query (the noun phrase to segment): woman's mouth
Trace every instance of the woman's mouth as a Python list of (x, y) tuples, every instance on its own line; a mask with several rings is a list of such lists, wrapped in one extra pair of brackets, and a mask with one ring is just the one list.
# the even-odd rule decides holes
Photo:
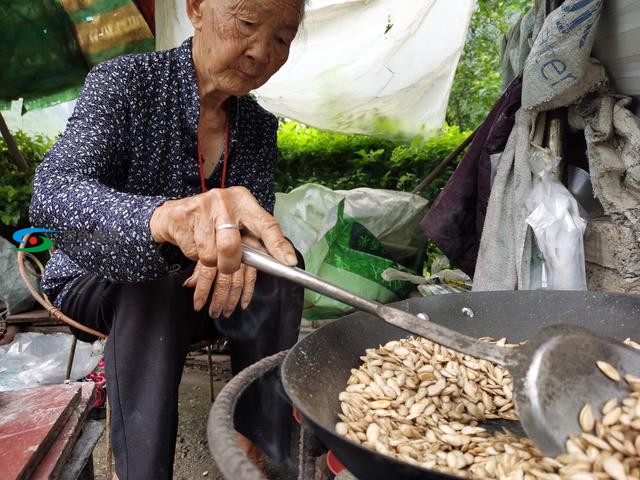
[(240, 74), (241, 78), (242, 77), (246, 80), (255, 80), (257, 77), (257, 75), (250, 74), (238, 69), (235, 70)]

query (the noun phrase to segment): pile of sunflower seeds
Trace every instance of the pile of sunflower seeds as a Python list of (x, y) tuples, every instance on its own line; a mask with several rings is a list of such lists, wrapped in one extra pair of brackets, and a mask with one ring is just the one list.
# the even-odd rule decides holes
[[(478, 424), (489, 419), (518, 420), (513, 401), (513, 381), (506, 369), (486, 361), (458, 353), (422, 338), (411, 338), (393, 341), (379, 348), (367, 350), (361, 368), (352, 370), (346, 390), (340, 393), (341, 411), (336, 428), (337, 433), (378, 452), (419, 466), (469, 478), (493, 478), (514, 480), (561, 479), (584, 480), (640, 478), (640, 378), (628, 374), (622, 380), (615, 368), (605, 362), (598, 362), (599, 369), (613, 381), (625, 381), (631, 392), (620, 404), (616, 399), (606, 403), (602, 409), (602, 416), (594, 415), (591, 406), (585, 405), (579, 415), (582, 434), (567, 441), (565, 453), (555, 458), (544, 457), (529, 439), (518, 437), (507, 431), (492, 434)], [(514, 348), (519, 345), (483, 338), (483, 340)], [(640, 345), (628, 339), (625, 343), (637, 349)]]

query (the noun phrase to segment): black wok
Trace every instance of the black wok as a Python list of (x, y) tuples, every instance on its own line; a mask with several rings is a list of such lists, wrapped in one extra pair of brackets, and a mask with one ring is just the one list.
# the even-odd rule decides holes
[[(345, 317), (313, 333), (291, 349), (282, 365), (282, 381), (287, 394), (326, 447), (331, 449), (352, 473), (362, 480), (420, 479), (431, 478), (455, 478), (448, 475), (414, 466), (379, 454), (336, 434), (334, 428), (340, 408), (338, 396), (345, 387), (352, 368), (357, 368), (361, 363), (360, 358), (367, 348), (376, 347), (391, 340), (408, 337), (408, 333), (366, 313), (358, 312)], [(432, 321), (472, 336), (506, 337), (511, 343), (523, 340), (542, 327), (562, 323), (574, 324), (588, 328), (598, 333), (623, 340), (628, 337), (640, 340), (640, 297), (631, 295), (579, 292), (532, 291), (528, 292), (489, 292), (442, 295), (399, 302), (393, 306), (416, 314), (422, 312), (428, 313)], [(474, 313), (472, 318), (461, 311), (466, 307)]]

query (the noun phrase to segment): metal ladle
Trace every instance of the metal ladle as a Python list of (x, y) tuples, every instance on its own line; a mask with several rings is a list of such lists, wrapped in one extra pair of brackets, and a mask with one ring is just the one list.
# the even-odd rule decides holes
[[(514, 403), (524, 430), (544, 455), (555, 456), (564, 452), (567, 438), (580, 433), (579, 411), (588, 402), (596, 415), (605, 402), (613, 398), (621, 399), (630, 394), (623, 378), (627, 373), (636, 375), (640, 374), (640, 352), (616, 340), (598, 335), (585, 328), (566, 325), (558, 325), (544, 328), (528, 339), (525, 344), (517, 348), (509, 348), (487, 343), (452, 330), (404, 311), (363, 298), (323, 280), (296, 267), (288, 267), (269, 256), (243, 245), (243, 262), (259, 270), (288, 280), (374, 315), (395, 326), (467, 355), (487, 360), (505, 368), (512, 374), (514, 387)], [(614, 365), (622, 379), (616, 382), (605, 376), (595, 362), (602, 360)]]

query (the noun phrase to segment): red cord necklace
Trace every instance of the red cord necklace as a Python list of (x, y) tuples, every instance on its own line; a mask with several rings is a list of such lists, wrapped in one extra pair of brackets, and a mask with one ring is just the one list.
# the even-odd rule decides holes
[[(224, 149), (222, 173), (221, 180), (221, 184), (220, 188), (223, 189), (225, 188), (228, 160), (228, 150), (230, 131), (228, 114), (225, 123), (225, 136)], [(201, 184), (201, 189), (203, 193), (207, 191), (206, 183), (206, 179), (204, 173), (204, 162), (201, 149), (201, 145), (199, 141), (197, 143), (197, 152), (199, 168), (199, 172)]]

